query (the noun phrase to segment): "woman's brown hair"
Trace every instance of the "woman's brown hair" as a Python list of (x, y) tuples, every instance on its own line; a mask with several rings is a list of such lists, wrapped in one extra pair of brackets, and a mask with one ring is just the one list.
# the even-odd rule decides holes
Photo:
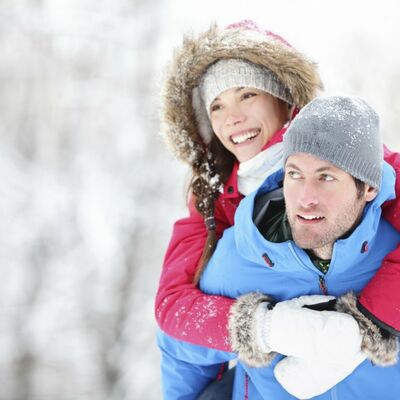
[[(203, 156), (207, 158), (207, 163), (199, 162), (200, 168), (193, 168), (193, 176), (189, 188), (195, 199), (195, 206), (199, 213), (203, 216), (207, 230), (207, 236), (203, 251), (197, 266), (193, 281), (197, 285), (203, 271), (214, 251), (217, 243), (216, 226), (214, 213), (215, 209), (215, 202), (218, 197), (220, 187), (226, 182), (230, 175), (235, 161), (234, 155), (225, 148), (217, 137), (214, 135)], [(204, 171), (204, 165), (207, 165), (208, 171)]]

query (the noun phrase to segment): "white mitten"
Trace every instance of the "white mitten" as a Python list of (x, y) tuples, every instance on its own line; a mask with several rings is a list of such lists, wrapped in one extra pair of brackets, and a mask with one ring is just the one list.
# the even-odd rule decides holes
[(356, 354), (360, 349), (362, 340), (356, 320), (350, 315), (333, 311), (318, 311), (303, 307), (328, 302), (335, 297), (318, 295), (310, 296), (305, 296), (277, 303), (273, 308), (274, 300), (260, 293), (250, 293), (239, 298), (232, 307), (229, 323), (230, 341), (234, 352), (238, 353), (239, 358), (250, 366), (257, 367), (268, 365), (277, 353), (309, 359), (317, 359), (321, 361), (335, 363), (344, 358), (346, 354)]
[(360, 351), (362, 339), (356, 320), (350, 315), (333, 311), (317, 311), (302, 307), (306, 305), (310, 305), (332, 300), (332, 296), (302, 296), (294, 299), (277, 303), (272, 310), (267, 310), (260, 305), (256, 312), (256, 339), (260, 348), (265, 352), (272, 351), (311, 360), (318, 360), (331, 363), (339, 363), (349, 355), (354, 355)]
[(277, 364), (274, 369), (274, 374), (277, 380), (284, 388), (288, 392), (295, 397), (301, 399), (308, 399), (324, 393), (344, 379), (353, 372), (356, 367), (366, 359), (366, 355), (360, 351), (356, 353), (349, 354), (339, 363), (332, 363), (316, 360), (308, 359), (304, 359), (292, 356), (286, 357)]

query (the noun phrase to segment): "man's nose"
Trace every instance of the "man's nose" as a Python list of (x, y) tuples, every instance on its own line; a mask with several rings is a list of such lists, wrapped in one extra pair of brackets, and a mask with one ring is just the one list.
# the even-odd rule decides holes
[(317, 185), (315, 182), (309, 181), (304, 181), (304, 184), (303, 184), (298, 197), (301, 207), (308, 208), (312, 207), (318, 204), (319, 203), (319, 199)]

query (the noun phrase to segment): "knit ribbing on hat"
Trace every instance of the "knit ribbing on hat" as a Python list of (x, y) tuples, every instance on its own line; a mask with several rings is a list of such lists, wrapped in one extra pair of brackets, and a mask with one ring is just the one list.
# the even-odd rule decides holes
[(208, 115), (210, 114), (210, 105), (217, 96), (224, 91), (236, 87), (250, 87), (264, 91), (290, 104), (293, 103), (289, 90), (282, 84), (274, 73), (266, 68), (241, 59), (221, 59), (209, 67), (204, 74), (199, 85), (200, 95), (204, 102)]
[(353, 176), (377, 189), (380, 188), (383, 164), (383, 147), (379, 127), (379, 116), (362, 98), (343, 96), (331, 96), (329, 97), (318, 97), (305, 106), (294, 120), (284, 136), (284, 162), (286, 163), (287, 158), (294, 153), (307, 153), (329, 162)]

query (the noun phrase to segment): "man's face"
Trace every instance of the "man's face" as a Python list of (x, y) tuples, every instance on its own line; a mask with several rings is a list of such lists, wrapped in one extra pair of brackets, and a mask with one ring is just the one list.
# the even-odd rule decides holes
[(291, 227), (294, 241), (299, 247), (312, 250), (316, 256), (325, 259), (330, 259), (334, 242), (352, 229), (359, 221), (366, 202), (372, 200), (376, 195), (376, 191), (366, 184), (363, 193), (359, 196), (353, 177), (330, 163), (305, 153), (295, 153), (288, 158), (285, 166), (284, 193), (288, 220)]

